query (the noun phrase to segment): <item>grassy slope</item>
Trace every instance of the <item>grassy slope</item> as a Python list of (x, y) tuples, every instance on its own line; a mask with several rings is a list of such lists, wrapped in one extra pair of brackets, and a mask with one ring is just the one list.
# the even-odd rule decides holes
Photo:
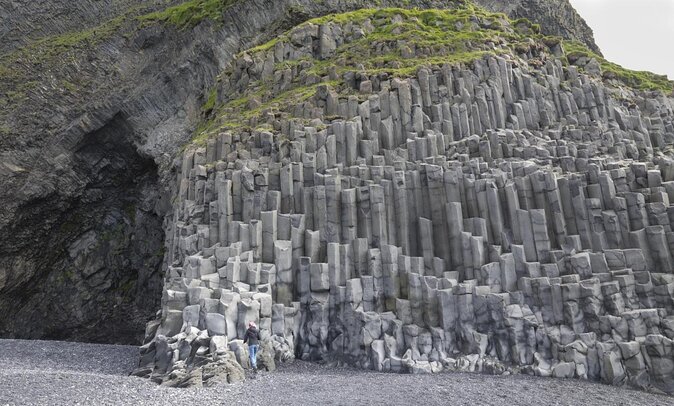
[[(323, 77), (330, 65), (337, 65), (340, 72), (353, 69), (358, 62), (368, 73), (385, 72), (398, 76), (412, 75), (420, 65), (467, 63), (489, 52), (504, 52), (526, 45), (529, 37), (540, 39), (539, 27), (525, 20), (509, 21), (505, 15), (490, 13), (473, 5), (469, 0), (453, 0), (453, 6), (459, 5), (460, 9), (451, 11), (386, 9), (380, 10), (363, 10), (313, 19), (310, 23), (319, 24), (330, 22), (340, 24), (349, 21), (383, 21), (394, 13), (406, 16), (404, 23), (378, 25), (373, 33), (362, 39), (341, 48), (335, 58), (330, 61), (308, 61), (314, 64), (310, 73)], [(173, 25), (181, 29), (189, 29), (206, 19), (220, 21), (224, 11), (238, 0), (190, 0), (163, 10), (149, 13), (148, 6), (137, 6), (95, 28), (44, 38), (0, 57), (0, 118), (13, 107), (26, 101), (30, 93), (44, 92), (47, 87), (58, 94), (76, 95), (93, 84), (75, 75), (64, 75), (64, 66), (76, 67), (86, 50), (116, 35), (128, 37), (140, 27), (160, 23)], [(606, 79), (615, 79), (638, 90), (660, 90), (666, 93), (674, 92), (674, 82), (654, 73), (630, 71), (605, 60), (578, 43), (563, 41), (568, 61), (583, 56), (594, 57), (600, 62)], [(385, 55), (375, 55), (369, 44), (376, 42), (404, 41), (409, 45), (428, 49), (431, 56), (419, 59), (404, 59), (397, 47), (391, 47), (394, 51)], [(285, 100), (311, 96), (313, 89), (299, 88), (282, 95), (267, 95), (264, 89), (257, 88), (250, 92), (265, 99), (267, 104), (255, 109), (259, 112), (270, 103), (277, 105)], [(223, 111), (223, 106), (215, 106), (215, 95), (213, 91), (203, 98), (207, 100), (204, 111)], [(266, 51), (285, 36), (276, 39), (251, 50), (252, 53)], [(0, 135), (12, 132), (6, 125), (0, 125)], [(238, 100), (229, 108), (246, 105), (243, 101)], [(213, 120), (201, 129), (213, 127)]]
[[(281, 62), (274, 69), (291, 69), (298, 65), (309, 66), (305, 73), (321, 78), (319, 83), (308, 86), (296, 86), (280, 94), (274, 94), (269, 83), (255, 82), (246, 93), (220, 106), (205, 105), (204, 110), (214, 110), (210, 118), (198, 130), (195, 142), (200, 143), (223, 130), (246, 127), (249, 120), (268, 109), (281, 110), (313, 96), (318, 86), (327, 85), (338, 89), (342, 95), (354, 91), (346, 88), (341, 80), (328, 80), (329, 69), (334, 69), (339, 76), (348, 71), (356, 71), (370, 74), (385, 73), (398, 77), (414, 76), (420, 66), (468, 63), (489, 53), (507, 52), (510, 48), (500, 48), (498, 44), (516, 44), (525, 37), (511, 29), (506, 15), (489, 13), (468, 3), (456, 10), (363, 9), (347, 13), (325, 16), (310, 20), (303, 24), (345, 24), (349, 22), (360, 24), (370, 21), (374, 26), (374, 30), (357, 40), (339, 47), (335, 55), (327, 60), (305, 59)], [(249, 54), (264, 53), (281, 41), (288, 41), (290, 33), (285, 33), (275, 39), (250, 50)], [(405, 47), (425, 50), (426, 57), (404, 57), (400, 44)], [(382, 55), (376, 48), (385, 43), (391, 51)], [(404, 20), (393, 24), (392, 18), (400, 15)], [(249, 104), (250, 98), (255, 100), (255, 108)]]
[[(565, 54), (563, 62), (576, 61), (581, 55), (596, 58), (602, 67), (604, 79), (616, 79), (615, 85), (623, 84), (638, 90), (658, 90), (670, 95), (674, 90), (674, 83), (665, 77), (648, 72), (637, 72), (628, 70), (605, 60), (582, 45), (555, 37), (545, 37), (540, 34), (540, 27), (524, 19), (511, 21), (504, 14), (488, 12), (466, 1), (459, 1), (459, 9), (450, 10), (364, 9), (352, 12), (321, 17), (309, 21), (303, 24), (345, 24), (349, 22), (361, 24), (368, 20), (375, 26), (374, 31), (355, 41), (339, 47), (335, 55), (327, 60), (310, 59), (283, 62), (274, 69), (291, 69), (300, 64), (307, 74), (321, 78), (320, 83), (308, 86), (296, 85), (291, 89), (279, 94), (274, 94), (268, 83), (254, 82), (244, 95), (232, 95), (229, 102), (219, 106), (213, 106), (212, 91), (204, 110), (208, 118), (197, 131), (193, 142), (199, 144), (223, 130), (248, 128), (251, 119), (266, 111), (281, 111), (313, 96), (318, 86), (327, 85), (347, 94), (354, 91), (346, 88), (341, 80), (327, 81), (329, 68), (335, 69), (338, 76), (348, 71), (369, 73), (387, 73), (398, 78), (414, 75), (421, 66), (466, 64), (487, 54), (504, 53), (518, 54), (535, 44), (540, 44), (545, 49), (562, 43)], [(290, 33), (286, 33), (247, 52), (252, 55), (265, 52), (281, 41), (288, 41)], [(426, 50), (426, 57), (404, 58), (402, 52), (402, 46)], [(383, 54), (375, 49), (382, 44), (387, 44), (391, 52)], [(392, 23), (393, 16), (403, 16), (403, 21)]]
[(191, 0), (161, 11), (154, 12), (140, 17), (140, 20), (147, 23), (162, 22), (169, 23), (174, 25), (181, 29), (187, 29), (195, 26), (205, 19), (209, 19), (215, 21), (220, 21), (224, 10), (238, 0)]
[(614, 79), (619, 81), (630, 87), (640, 90), (660, 90), (667, 94), (674, 92), (674, 81), (668, 79), (666, 75), (660, 75), (646, 71), (633, 71), (611, 62), (593, 52), (584, 45), (577, 42), (567, 41), (563, 42), (567, 59), (572, 62), (582, 57), (593, 58), (598, 61), (602, 69), (602, 74), (605, 79)]

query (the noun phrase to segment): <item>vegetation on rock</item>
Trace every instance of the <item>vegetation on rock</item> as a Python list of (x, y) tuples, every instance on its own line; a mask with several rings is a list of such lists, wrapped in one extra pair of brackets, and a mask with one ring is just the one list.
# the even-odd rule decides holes
[[(276, 47), (292, 41), (293, 33), (309, 27), (330, 24), (341, 26), (346, 24), (372, 27), (359, 38), (339, 46), (331, 57), (320, 60), (308, 57), (276, 63), (274, 70), (292, 69), (314, 78), (311, 84), (293, 84), (291, 89), (278, 93), (265, 80), (251, 85), (244, 95), (234, 96), (226, 103), (216, 107), (208, 122), (204, 123), (198, 130), (199, 135), (195, 141), (200, 142), (226, 128), (239, 128), (247, 126), (250, 119), (269, 109), (282, 109), (313, 96), (319, 85), (326, 85), (344, 92), (354, 91), (344, 86), (343, 75), (350, 71), (365, 74), (386, 74), (398, 77), (407, 77), (415, 74), (420, 66), (468, 63), (487, 54), (510, 52), (509, 43), (516, 43), (524, 38), (512, 28), (508, 19), (504, 14), (488, 12), (465, 1), (458, 1), (459, 8), (451, 10), (427, 10), (391, 8), (381, 9), (363, 9), (346, 13), (329, 15), (313, 19), (274, 39), (247, 52), (253, 58), (262, 57)], [(221, 76), (226, 78), (227, 70)]]
[(617, 64), (611, 62), (598, 55), (581, 43), (570, 41), (563, 41), (566, 57), (568, 62), (573, 63), (582, 58), (593, 58), (599, 62), (602, 70), (602, 75), (604, 79), (615, 79), (634, 89), (655, 91), (659, 90), (667, 94), (674, 93), (674, 81), (668, 79), (667, 75), (660, 75), (646, 71), (636, 71), (627, 69)]
[[(236, 0), (192, 0), (160, 11), (150, 12), (154, 9), (147, 1), (130, 8), (120, 15), (92, 28), (45, 37), (26, 45), (0, 57), (0, 100), (0, 108), (6, 108), (26, 101), (30, 91), (40, 91), (38, 87), (53, 87), (61, 95), (66, 93), (75, 94), (81, 93), (83, 89), (96, 84), (85, 82), (75, 69), (63, 69), (62, 66), (77, 65), (81, 57), (101, 43), (116, 37), (127, 38), (141, 27), (159, 23), (169, 23), (181, 29), (191, 28), (205, 19), (220, 21), (224, 10)], [(59, 80), (50, 80), (48, 84), (41, 78), (34, 76), (31, 72), (53, 72), (61, 74)]]
[(214, 86), (209, 92), (208, 97), (206, 101), (202, 106), (202, 110), (205, 114), (209, 114), (213, 109), (215, 107), (217, 94), (217, 90)]
[[(330, 24), (373, 24), (374, 30), (357, 40), (339, 47), (335, 56), (325, 60), (310, 59), (286, 61), (275, 68), (303, 69), (308, 74), (339, 87), (342, 79), (325, 79), (330, 68), (338, 77), (349, 71), (370, 74), (380, 73), (403, 77), (413, 75), (420, 66), (468, 63), (487, 54), (524, 52), (531, 47), (532, 41), (562, 43), (566, 52), (565, 59), (573, 64), (581, 58), (594, 58), (600, 63), (605, 80), (614, 79), (637, 90), (659, 90), (670, 94), (674, 89), (674, 83), (665, 76), (647, 72), (631, 71), (606, 60), (579, 43), (540, 35), (540, 26), (525, 19), (511, 21), (504, 14), (487, 12), (469, 0), (454, 0), (447, 3), (448, 10), (429, 10), (390, 8), (382, 9), (363, 9), (347, 13), (328, 15), (311, 20), (299, 26)], [(220, 21), (225, 10), (237, 0), (190, 0), (152, 13), (148, 4), (139, 5), (96, 27), (44, 38), (3, 56), (0, 61), (0, 107), (6, 110), (10, 107), (25, 102), (31, 92), (45, 86), (53, 88), (60, 94), (76, 95), (95, 84), (89, 82), (81, 75), (60, 72), (60, 77), (47, 83), (41, 78), (30, 75), (32, 71), (51, 71), (62, 65), (76, 65), (79, 57), (102, 42), (116, 36), (127, 35), (140, 27), (155, 23), (170, 24), (180, 29), (190, 29), (206, 19)], [(263, 103), (252, 110), (247, 102), (249, 95), (241, 95), (229, 105), (217, 105), (214, 92), (205, 95), (203, 111), (211, 114), (209, 122), (202, 124), (198, 132), (206, 130), (210, 134), (224, 126), (241, 126), (253, 115), (273, 105), (277, 106), (300, 95), (307, 98), (317, 86), (297, 86), (281, 95), (272, 93), (263, 82), (250, 92), (254, 99)], [(291, 33), (287, 33), (248, 51), (252, 55), (262, 53), (274, 48), (280, 42), (289, 41)], [(217, 117), (228, 111), (232, 112), (232, 117)], [(415, 55), (411, 57), (410, 50), (416, 50)], [(209, 134), (202, 134), (199, 138), (206, 138)]]
[(232, 5), (237, 0), (191, 0), (175, 6), (139, 17), (140, 21), (151, 22), (158, 21), (170, 23), (181, 29), (191, 28), (197, 25), (205, 19), (209, 19), (215, 21), (221, 21), (222, 13), (225, 9)]
[[(28, 98), (28, 92), (33, 90), (37, 91), (39, 86), (56, 88), (56, 91), (62, 95), (65, 93), (78, 94), (83, 88), (94, 84), (85, 81), (77, 66), (81, 57), (102, 42), (110, 39), (117, 34), (121, 35), (133, 21), (135, 16), (147, 13), (149, 6), (145, 5), (140, 5), (129, 9), (122, 14), (95, 27), (73, 32), (69, 32), (40, 39), (0, 57), (0, 75), (3, 79), (0, 83), (0, 108), (18, 104)], [(49, 81), (34, 76), (32, 72), (59, 74), (55, 81), (51, 76)], [(73, 65), (73, 69), (64, 69), (68, 65)]]
[[(442, 10), (432, 9), (425, 10), (396, 8), (365, 9), (339, 14), (332, 14), (310, 20), (268, 42), (239, 55), (239, 59), (278, 59), (272, 53), (292, 43), (294, 34), (317, 26), (362, 27), (360, 36), (339, 44), (333, 54), (324, 59), (307, 56), (296, 58), (286, 58), (274, 64), (274, 74), (287, 70), (292, 72), (293, 82), (290, 89), (279, 92), (273, 87), (273, 77), (251, 83), (242, 94), (228, 92), (219, 98), (223, 103), (213, 105), (212, 93), (203, 108), (211, 113), (198, 129), (193, 142), (200, 143), (224, 130), (248, 128), (261, 113), (271, 111), (282, 111), (313, 96), (319, 85), (327, 85), (343, 94), (358, 94), (357, 89), (351, 89), (343, 82), (346, 74), (370, 75), (388, 75), (401, 78), (415, 75), (419, 68), (468, 64), (487, 55), (506, 54), (537, 64), (536, 59), (544, 60), (561, 56), (564, 61), (574, 64), (578, 62), (581, 69), (592, 58), (596, 59), (602, 68), (604, 80), (617, 79), (616, 85), (623, 84), (638, 90), (659, 90), (670, 94), (674, 89), (674, 83), (663, 76), (647, 72), (632, 71), (607, 61), (579, 43), (565, 41), (561, 38), (541, 35), (540, 26), (525, 19), (511, 20), (503, 13), (491, 13), (467, 0), (458, 0), (447, 6), (456, 8)], [(231, 74), (231, 68), (221, 74), (221, 80)], [(579, 61), (580, 57), (586, 57), (587, 61)]]

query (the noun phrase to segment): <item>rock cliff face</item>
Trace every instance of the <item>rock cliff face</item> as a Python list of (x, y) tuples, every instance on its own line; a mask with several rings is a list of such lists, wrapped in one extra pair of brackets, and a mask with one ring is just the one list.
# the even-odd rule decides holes
[[(57, 338), (113, 342), (136, 342), (142, 334), (140, 327), (157, 309), (162, 282), (164, 218), (174, 194), (171, 169), (173, 156), (187, 140), (201, 117), (201, 107), (217, 73), (240, 51), (271, 38), (282, 29), (311, 17), (361, 7), (384, 6), (453, 7), (452, 1), (295, 1), (243, 0), (228, 8), (230, 2), (195, 0), (185, 3), (196, 8), (219, 6), (219, 21), (204, 19), (182, 28), (141, 16), (179, 2), (102, 1), (40, 1), (4, 3), (0, 11), (2, 40), (0, 70), (0, 181), (0, 313), (0, 336), (8, 337)], [(585, 25), (576, 18), (578, 29), (563, 29), (566, 23), (545, 17), (544, 30), (566, 33), (594, 45)], [(487, 6), (525, 16), (527, 7), (505, 8), (495, 2)]]
[[(175, 7), (117, 1), (62, 6), (63, 16), (82, 18), (84, 30), (74, 34), (67, 22), (51, 24), (28, 6), (1, 27), (6, 36), (0, 68), (0, 203), (0, 335), (119, 342), (139, 341), (144, 323), (162, 308), (146, 328), (139, 374), (172, 386), (205, 385), (241, 380), (248, 356), (241, 340), (247, 321), (258, 321), (264, 336), (260, 365), (273, 370), (275, 363), (295, 356), (387, 371), (421, 373), (460, 370), (582, 378), (673, 393), (674, 271), (672, 219), (674, 120), (673, 83), (655, 75), (626, 71), (599, 58), (589, 30), (566, 1), (479, 2), (490, 9), (539, 22), (513, 21), (464, 1), (238, 1), (194, 0)], [(39, 40), (13, 35), (32, 25)]]
[(226, 380), (237, 376), (236, 364), (249, 366), (242, 338), (249, 320), (262, 328), (264, 367), (273, 368), (275, 360), (294, 356), (384, 371), (426, 373), (459, 370), (576, 378), (674, 393), (674, 264), (670, 198), (674, 197), (674, 103), (672, 82), (661, 82), (664, 91), (639, 92), (602, 73), (603, 62), (580, 54), (570, 43), (535, 34), (536, 27), (465, 5), (449, 11), (388, 9), (364, 10), (309, 20), (270, 42), (238, 55), (221, 75), (210, 98), (208, 120), (177, 163), (177, 195), (168, 219), (166, 270), (161, 316), (149, 324), (138, 375), (149, 376), (165, 385), (208, 385), (219, 375), (206, 372), (218, 367)]

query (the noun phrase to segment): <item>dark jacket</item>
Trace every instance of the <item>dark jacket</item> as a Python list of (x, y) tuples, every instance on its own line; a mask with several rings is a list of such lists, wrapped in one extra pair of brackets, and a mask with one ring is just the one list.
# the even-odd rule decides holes
[(258, 330), (254, 327), (249, 327), (246, 331), (244, 338), (244, 343), (248, 342), (249, 347), (251, 345), (258, 345), (259, 343), (260, 338), (260, 334)]

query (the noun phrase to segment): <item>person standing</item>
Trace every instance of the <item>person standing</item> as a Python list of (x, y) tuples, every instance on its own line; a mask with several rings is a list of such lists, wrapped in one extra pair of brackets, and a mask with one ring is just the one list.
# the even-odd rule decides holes
[(255, 370), (257, 369), (256, 360), (256, 356), (258, 351), (260, 338), (260, 334), (254, 322), (250, 321), (244, 337), (244, 343), (248, 343), (250, 364), (252, 369)]

